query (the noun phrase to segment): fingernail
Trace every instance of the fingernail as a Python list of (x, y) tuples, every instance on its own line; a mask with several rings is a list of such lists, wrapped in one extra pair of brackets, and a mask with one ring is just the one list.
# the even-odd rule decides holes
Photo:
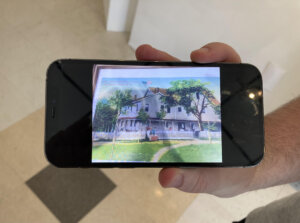
[(183, 175), (180, 173), (178, 173), (173, 179), (169, 185), (168, 186), (168, 187), (172, 187), (177, 188), (181, 186), (183, 181)]
[(200, 48), (199, 52), (200, 51), (203, 53), (205, 53), (209, 51), (209, 48), (205, 47), (201, 47), (203, 48)]

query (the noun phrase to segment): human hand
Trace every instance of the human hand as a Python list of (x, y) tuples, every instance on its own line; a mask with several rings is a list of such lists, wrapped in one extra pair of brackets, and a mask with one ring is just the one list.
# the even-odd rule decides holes
[[(164, 168), (160, 171), (159, 178), (160, 184), (164, 187), (174, 187), (186, 192), (203, 193), (208, 193), (223, 197), (229, 197), (251, 190), (256, 189), (259, 187), (258, 183), (253, 183), (257, 170), (257, 165), (256, 167), (246, 168)], [(223, 43), (210, 43), (199, 49), (192, 52), (190, 56), (193, 62), (201, 63), (222, 62), (240, 63), (241, 61), (240, 57), (233, 48)], [(178, 61), (180, 60), (172, 56), (165, 52), (156, 49), (148, 45), (140, 45), (136, 51), (136, 56), (137, 60), (148, 61)]]

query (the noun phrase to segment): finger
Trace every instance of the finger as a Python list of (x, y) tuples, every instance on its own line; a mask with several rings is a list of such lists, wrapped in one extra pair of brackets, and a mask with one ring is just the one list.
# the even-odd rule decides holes
[(230, 46), (224, 43), (217, 42), (213, 42), (206, 45), (199, 49), (192, 52), (190, 56), (192, 61), (194, 62), (201, 63), (222, 62), (241, 63), (241, 59), (238, 53)]
[(199, 193), (207, 193), (215, 195), (221, 197), (231, 197), (249, 190), (253, 189), (250, 185), (253, 178), (257, 170), (256, 168), (165, 168), (160, 171), (159, 177), (159, 181), (162, 186), (168, 188), (173, 187), (186, 192)]
[(135, 53), (137, 60), (146, 61), (179, 61), (179, 59), (170, 55), (167, 53), (163, 51), (158, 50), (147, 44), (143, 44), (145, 45), (142, 45), (137, 48)]
[[(185, 168), (187, 169), (179, 168), (165, 168), (160, 171), (159, 176), (159, 181), (162, 186), (167, 188), (169, 187), (173, 187), (181, 190), (186, 192), (199, 193), (210, 193), (214, 191), (216, 189), (214, 185), (210, 185), (210, 181), (211, 182), (209, 178), (212, 177), (208, 174), (212, 174), (214, 175), (209, 169), (205, 168), (202, 169), (198, 168)], [(215, 182), (217, 184), (216, 179)]]

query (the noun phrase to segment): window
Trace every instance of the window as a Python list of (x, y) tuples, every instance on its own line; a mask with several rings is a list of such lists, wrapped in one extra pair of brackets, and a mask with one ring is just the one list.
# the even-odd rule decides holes
[(202, 111), (202, 113), (206, 113), (206, 109), (205, 107)]
[(145, 107), (145, 111), (148, 112), (149, 110), (149, 104), (146, 104)]
[(191, 129), (194, 130), (194, 123), (191, 123)]
[(196, 98), (199, 99), (200, 97), (199, 96), (199, 92), (196, 92)]
[(167, 106), (167, 113), (170, 113), (170, 106)]
[(131, 128), (133, 124), (133, 120), (130, 120), (130, 126)]
[(182, 108), (180, 107), (178, 107), (178, 112), (181, 112), (182, 110)]
[(185, 123), (181, 122), (178, 122), (178, 128), (179, 132), (181, 129), (185, 130)]
[(136, 111), (138, 111), (138, 104), (136, 104)]
[(161, 108), (160, 108), (162, 112), (164, 109), (164, 105), (161, 105)]

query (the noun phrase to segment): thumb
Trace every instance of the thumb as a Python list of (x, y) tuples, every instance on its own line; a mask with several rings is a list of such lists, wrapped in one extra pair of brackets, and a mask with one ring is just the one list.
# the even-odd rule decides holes
[(162, 186), (168, 188), (173, 187), (186, 192), (199, 193), (209, 193), (215, 190), (218, 183), (216, 178), (212, 183), (211, 179), (211, 173), (209, 174), (213, 169), (201, 168), (165, 168), (160, 171), (159, 176), (159, 181)]
[(215, 195), (221, 197), (231, 197), (236, 195), (250, 190), (257, 189), (255, 181), (258, 171), (256, 166), (251, 168), (165, 168), (160, 171), (159, 176), (159, 180), (161, 185), (166, 188), (173, 187), (186, 192), (199, 193), (207, 193)]

